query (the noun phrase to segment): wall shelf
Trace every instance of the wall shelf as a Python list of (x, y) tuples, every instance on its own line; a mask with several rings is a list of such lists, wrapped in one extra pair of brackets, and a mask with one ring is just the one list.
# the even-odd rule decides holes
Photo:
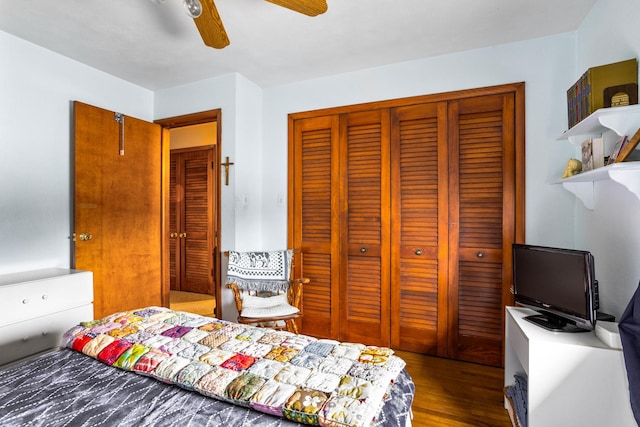
[(565, 189), (571, 192), (580, 199), (587, 209), (593, 210), (595, 205), (594, 194), (594, 181), (611, 180), (624, 186), (630, 191), (640, 200), (640, 162), (621, 162), (578, 174), (560, 181)]
[(593, 113), (557, 138), (557, 140), (569, 140), (572, 144), (579, 145), (587, 138), (599, 136), (604, 132), (608, 130), (612, 130), (619, 136), (632, 136), (640, 127), (640, 104), (620, 107), (606, 108), (598, 109)]
[[(591, 137), (598, 137), (607, 131), (612, 130), (619, 136), (632, 136), (640, 127), (640, 104), (628, 106), (598, 109), (593, 113), (557, 138), (557, 140), (569, 140), (572, 144), (580, 146), (585, 139)], [(640, 162), (621, 162), (584, 172), (559, 181), (565, 189), (571, 192), (580, 199), (587, 209), (593, 210), (595, 206), (594, 193), (594, 185), (595, 181), (611, 180), (622, 185), (640, 199)]]

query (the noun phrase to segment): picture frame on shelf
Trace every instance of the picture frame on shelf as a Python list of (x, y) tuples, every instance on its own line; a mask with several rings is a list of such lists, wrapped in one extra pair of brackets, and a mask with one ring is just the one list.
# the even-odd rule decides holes
[(628, 141), (623, 145), (614, 161), (616, 163), (622, 162), (629, 157), (633, 152), (640, 141), (640, 129), (638, 129), (632, 138), (628, 139)]
[(620, 151), (627, 141), (629, 137), (625, 135), (625, 136), (620, 137), (616, 142), (614, 148), (611, 153), (608, 160), (607, 165), (612, 164), (614, 163), (620, 152)]

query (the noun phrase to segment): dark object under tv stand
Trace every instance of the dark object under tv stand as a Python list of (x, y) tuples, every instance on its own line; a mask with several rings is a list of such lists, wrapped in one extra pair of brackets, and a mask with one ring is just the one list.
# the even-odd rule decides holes
[(615, 316), (614, 316), (610, 314), (598, 311), (597, 314), (596, 320), (598, 321), (602, 321), (615, 322)]

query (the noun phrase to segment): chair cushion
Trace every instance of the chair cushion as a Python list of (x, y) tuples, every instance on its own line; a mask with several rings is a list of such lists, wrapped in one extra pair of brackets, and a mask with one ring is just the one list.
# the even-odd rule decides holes
[(285, 293), (267, 297), (260, 297), (249, 295), (243, 295), (242, 300), (242, 309), (241, 316), (252, 318), (260, 318), (277, 317), (289, 315), (299, 312), (299, 309), (290, 305), (287, 300), (287, 296)]

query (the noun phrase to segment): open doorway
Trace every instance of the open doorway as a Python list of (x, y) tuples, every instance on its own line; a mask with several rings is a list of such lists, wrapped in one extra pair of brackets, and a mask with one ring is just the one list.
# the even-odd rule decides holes
[(173, 309), (220, 317), (220, 273), (219, 269), (220, 185), (220, 110), (204, 112), (155, 121), (163, 127), (163, 141), (170, 160), (164, 167), (165, 214), (163, 254), (165, 279), (163, 286), (164, 302)]

